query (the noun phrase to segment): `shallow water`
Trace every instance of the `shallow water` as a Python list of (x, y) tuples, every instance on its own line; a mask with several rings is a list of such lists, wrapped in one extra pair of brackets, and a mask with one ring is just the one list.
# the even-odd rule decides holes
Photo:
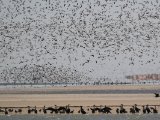
[[(160, 89), (156, 90), (79, 90), (75, 91), (77, 90), (69, 91), (45, 91), (46, 94), (149, 94), (156, 93), (160, 93)], [(42, 94), (42, 92), (38, 93), (41, 94)]]
[(0, 120), (160, 120), (160, 114), (149, 114), (147, 115), (51, 115), (53, 116), (47, 115), (16, 115), (8, 116), (2, 115), (0, 116)]
[[(31, 91), (16, 91), (16, 93), (9, 92), (9, 93), (16, 94), (147, 94), (160, 93), (160, 89), (155, 89), (157, 90), (74, 90), (70, 91), (69, 89), (69, 91), (63, 90), (59, 90), (61, 91), (57, 90), (44, 91), (40, 90), (42, 91), (33, 91), (35, 90)], [(3, 94), (8, 94), (6, 93), (0, 93)]]

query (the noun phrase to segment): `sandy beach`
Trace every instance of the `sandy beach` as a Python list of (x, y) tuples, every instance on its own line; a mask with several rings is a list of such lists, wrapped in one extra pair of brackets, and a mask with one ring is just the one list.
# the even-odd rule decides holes
[(34, 106), (41, 107), (45, 105), (46, 106), (52, 106), (56, 105), (60, 106), (64, 106), (69, 104), (75, 106), (81, 106), (79, 105), (85, 106), (100, 105), (117, 106), (121, 104), (128, 105), (135, 105), (133, 104), (144, 105), (148, 104), (151, 105), (160, 105), (160, 98), (155, 98), (154, 95), (150, 94), (146, 95), (141, 94), (135, 95), (137, 94), (106, 94), (93, 94), (95, 95), (89, 94), (82, 95), (70, 94), (57, 94), (49, 95), (51, 94), (40, 95), (36, 94), (32, 95), (28, 95), (18, 94), (19, 95), (13, 94), (9, 94), (3, 95), (5, 94), (1, 95), (0, 96), (0, 106), (3, 107), (9, 107), (7, 106), (14, 107), (19, 107)]
[[(160, 112), (160, 96), (159, 98), (155, 98), (154, 94), (30, 94), (30, 92), (36, 92), (40, 93), (42, 91), (69, 91), (78, 90), (76, 91), (83, 90), (159, 90), (160, 86), (158, 85), (156, 86), (82, 86), (72, 87), (74, 86), (68, 87), (58, 87), (38, 88), (20, 88), (14, 89), (16, 88), (4, 89), (0, 88), (0, 107), (19, 107), (36, 106), (42, 108), (40, 107), (47, 106), (55, 106), (53, 105), (64, 106), (69, 104), (72, 106), (84, 106), (84, 107), (96, 105), (98, 106), (102, 105), (104, 106), (105, 105), (113, 107), (113, 109), (121, 104), (123, 104), (128, 108), (135, 104), (136, 104), (140, 107), (143, 105), (157, 105), (157, 108)], [(25, 94), (22, 93), (24, 92)]]

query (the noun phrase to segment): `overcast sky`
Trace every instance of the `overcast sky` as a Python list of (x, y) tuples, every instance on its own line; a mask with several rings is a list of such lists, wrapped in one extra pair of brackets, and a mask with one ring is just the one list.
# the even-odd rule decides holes
[(126, 75), (156, 73), (160, 73), (160, 0), (0, 0), (0, 67), (1, 83), (3, 80), (5, 75), (11, 76), (9, 72), (4, 74), (4, 70), (9, 70), (15, 67), (25, 69), (24, 66), (33, 66), (35, 65), (48, 66), (49, 63), (51, 66), (67, 68), (78, 71), (89, 77), (93, 78), (105, 77), (110, 79), (113, 81), (118, 80), (123, 81)]

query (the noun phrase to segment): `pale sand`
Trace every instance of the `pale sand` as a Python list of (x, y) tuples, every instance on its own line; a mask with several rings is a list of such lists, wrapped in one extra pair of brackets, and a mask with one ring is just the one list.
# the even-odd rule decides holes
[[(60, 106), (64, 106), (68, 104), (72, 106), (88, 106), (97, 105), (118, 106), (121, 104), (127, 105), (131, 106), (135, 104), (140, 105), (148, 105), (146, 104), (153, 105), (158, 105), (160, 106), (160, 97), (155, 99), (154, 94), (10, 94), (11, 91), (11, 93), (15, 93), (20, 90), (27, 91), (37, 91), (46, 90), (44, 91), (51, 90), (102, 90), (106, 89), (111, 90), (109, 89), (116, 90), (123, 90), (121, 89), (130, 90), (148, 90), (152, 89), (157, 90), (155, 89), (160, 89), (160, 85), (158, 86), (159, 85), (155, 86), (91, 86), (65, 87), (57, 87), (43, 88), (39, 88), (19, 89), (21, 88), (16, 89), (12, 89), (8, 90), (0, 89), (0, 92), (6, 92), (9, 94), (0, 94), (0, 107), (18, 107), (35, 106), (39, 107), (48, 106), (52, 106), (56, 105)], [(157, 107), (159, 111), (160, 111), (160, 107), (158, 107)]]
[(100, 105), (118, 105), (122, 104), (127, 105), (135, 105), (133, 104), (144, 105), (148, 104), (151, 105), (160, 105), (160, 98), (155, 98), (154, 95), (150, 94), (130, 94), (132, 95), (126, 94), (42, 94), (44, 95), (40, 94), (27, 95), (21, 94), (1, 94), (0, 97), (0, 105), (1, 107), (5, 107), (9, 106), (16, 107), (36, 106), (41, 107), (44, 105), (48, 106), (61, 105), (65, 105), (69, 104), (74, 106), (78, 106), (82, 105), (85, 106)]

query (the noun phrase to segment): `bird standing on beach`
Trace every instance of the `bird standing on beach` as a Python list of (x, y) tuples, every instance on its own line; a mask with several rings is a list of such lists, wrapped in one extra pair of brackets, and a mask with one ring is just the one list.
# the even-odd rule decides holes
[(80, 111), (79, 109), (78, 113), (86, 114), (86, 112), (83, 108), (83, 106), (80, 106)]
[(123, 107), (123, 104), (121, 104), (120, 109), (120, 113), (127, 113), (126, 109)]
[(146, 110), (145, 106), (142, 106), (143, 115), (144, 114), (146, 114)]
[(43, 113), (46, 114), (47, 112), (45, 108), (45, 105), (43, 108)]
[(5, 115), (8, 115), (8, 112), (6, 107), (5, 110)]
[(30, 106), (28, 106), (28, 114), (32, 113), (31, 112)]
[(118, 114), (120, 113), (120, 112), (118, 107), (116, 110), (117, 115)]
[(146, 104), (146, 111), (147, 113), (151, 113), (151, 111), (148, 104), (147, 106)]
[(158, 113), (158, 111), (156, 107), (156, 105), (154, 109), (154, 107), (151, 107), (151, 108), (153, 112), (151, 113)]
[(108, 108), (105, 104), (105, 107), (101, 109), (102, 114), (103, 113), (108, 113), (106, 114), (111, 113), (111, 109), (112, 110), (109, 106)]
[(140, 108), (137, 107), (137, 104), (135, 104), (134, 107), (136, 113), (139, 113), (140, 112)]
[(160, 95), (158, 93), (154, 93), (155, 95), (155, 97), (160, 97)]
[(134, 107), (133, 105), (130, 109), (130, 113), (135, 114), (136, 112)]

